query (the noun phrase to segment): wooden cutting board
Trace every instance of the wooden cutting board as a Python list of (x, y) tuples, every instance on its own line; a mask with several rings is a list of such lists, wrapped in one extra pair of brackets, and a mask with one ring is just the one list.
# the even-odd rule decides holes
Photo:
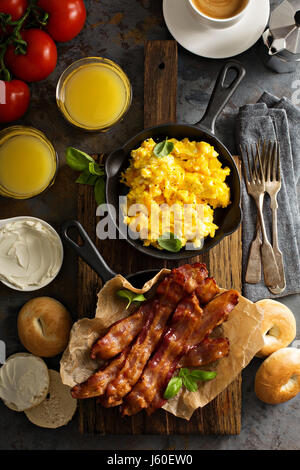
[[(96, 399), (83, 400), (79, 401), (79, 425), (81, 433), (122, 434), (239, 434), (241, 427), (241, 374), (229, 387), (214, 400), (202, 409), (197, 410), (189, 422), (174, 416), (160, 409), (150, 417), (143, 412), (135, 416), (122, 418), (117, 409), (105, 409), (96, 404)], [(177, 43), (173, 41), (150, 41), (145, 44), (144, 101), (144, 128), (168, 122), (176, 122), (177, 84)], [(87, 231), (108, 264), (115, 272), (127, 274), (146, 269), (179, 266), (174, 262), (167, 262), (138, 254), (125, 240), (96, 240), (96, 208), (92, 187), (80, 184), (78, 190), (78, 219)], [(204, 255), (187, 262), (192, 262), (200, 260), (206, 263), (209, 269), (210, 275), (214, 276), (218, 284), (225, 288), (234, 288), (241, 291), (241, 262), (242, 258), (241, 241), (241, 228), (231, 236), (228, 237), (216, 247)], [(94, 316), (96, 304), (96, 295), (103, 283), (87, 264), (79, 259), (78, 286), (78, 317)], [(179, 264), (185, 264), (185, 259)]]

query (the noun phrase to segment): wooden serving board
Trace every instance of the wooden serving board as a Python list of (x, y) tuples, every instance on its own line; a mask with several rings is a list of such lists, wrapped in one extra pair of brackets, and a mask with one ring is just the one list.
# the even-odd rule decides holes
[[(96, 404), (96, 399), (83, 400), (79, 401), (79, 425), (81, 433), (90, 432), (104, 435), (113, 434), (239, 434), (241, 427), (241, 375), (229, 387), (214, 400), (202, 409), (196, 411), (189, 422), (174, 416), (160, 409), (150, 417), (143, 412), (135, 416), (122, 418), (118, 409), (105, 409)], [(177, 43), (173, 41), (150, 41), (145, 44), (144, 128), (168, 122), (176, 122), (177, 82)], [(92, 187), (85, 185), (78, 185), (78, 219), (87, 231), (108, 264), (115, 272), (127, 274), (146, 269), (179, 266), (174, 262), (167, 262), (138, 254), (125, 240), (96, 240), (96, 208)], [(218, 284), (225, 288), (234, 288), (241, 291), (241, 228), (231, 236), (226, 238), (216, 247), (204, 255), (187, 262), (201, 261), (206, 263), (209, 269), (210, 275), (214, 276)], [(79, 317), (94, 316), (98, 291), (103, 283), (87, 264), (79, 259), (78, 286), (78, 309)], [(179, 264), (185, 264), (185, 259)]]

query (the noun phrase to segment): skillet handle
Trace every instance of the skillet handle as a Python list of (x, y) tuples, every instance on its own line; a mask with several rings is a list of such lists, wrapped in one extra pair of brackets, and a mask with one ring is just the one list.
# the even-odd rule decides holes
[[(229, 100), (236, 90), (246, 74), (246, 71), (243, 65), (237, 61), (231, 61), (227, 62), (219, 74), (208, 105), (204, 115), (200, 121), (195, 125), (201, 125), (201, 128), (204, 128), (214, 134), (215, 132), (215, 124), (216, 120), (226, 105)], [(230, 70), (234, 70), (237, 74), (233, 81), (228, 85), (225, 84), (226, 78)]]
[[(117, 274), (111, 270), (104, 260), (94, 244), (80, 223), (75, 220), (64, 222), (61, 228), (61, 233), (62, 237), (76, 252), (99, 276), (103, 282), (106, 282), (114, 277)], [(80, 236), (84, 244), (81, 246), (77, 243), (70, 237), (68, 233), (71, 228), (75, 229)]]

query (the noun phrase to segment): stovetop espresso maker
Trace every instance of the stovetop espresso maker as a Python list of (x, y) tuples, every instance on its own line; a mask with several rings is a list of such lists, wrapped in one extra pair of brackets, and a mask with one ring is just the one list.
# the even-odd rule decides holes
[(279, 73), (290, 73), (295, 71), (300, 61), (300, 0), (286, 0), (278, 6), (270, 15), (269, 26), (262, 36), (264, 45), (266, 66)]

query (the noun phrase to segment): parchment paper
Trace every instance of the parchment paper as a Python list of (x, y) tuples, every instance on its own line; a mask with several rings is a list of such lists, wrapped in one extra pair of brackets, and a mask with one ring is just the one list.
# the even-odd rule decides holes
[[(229, 316), (229, 320), (215, 330), (214, 335), (219, 336), (226, 336), (230, 342), (230, 352), (228, 356), (208, 366), (203, 366), (204, 370), (214, 370), (218, 372), (217, 376), (213, 381), (199, 383), (199, 388), (197, 392), (190, 392), (183, 390), (175, 397), (167, 402), (163, 408), (176, 416), (189, 420), (196, 409), (204, 406), (212, 400), (229, 385), (262, 347), (264, 343), (260, 330), (263, 313), (261, 309), (245, 298), (240, 296), (239, 302)], [(119, 298), (116, 294), (117, 290), (124, 288), (131, 290), (137, 293), (142, 293), (148, 298), (154, 294), (156, 285), (170, 270), (163, 269), (151, 280), (146, 283), (142, 289), (136, 289), (123, 277), (119, 275), (106, 283), (98, 294), (98, 302), (94, 319), (82, 318), (73, 325), (70, 335), (69, 343), (62, 357), (60, 365), (60, 372), (63, 383), (71, 387), (84, 381), (102, 365), (99, 361), (91, 360), (89, 356), (91, 347), (98, 337), (103, 335), (113, 323), (133, 313), (137, 307), (133, 304), (126, 311), (126, 299)]]

